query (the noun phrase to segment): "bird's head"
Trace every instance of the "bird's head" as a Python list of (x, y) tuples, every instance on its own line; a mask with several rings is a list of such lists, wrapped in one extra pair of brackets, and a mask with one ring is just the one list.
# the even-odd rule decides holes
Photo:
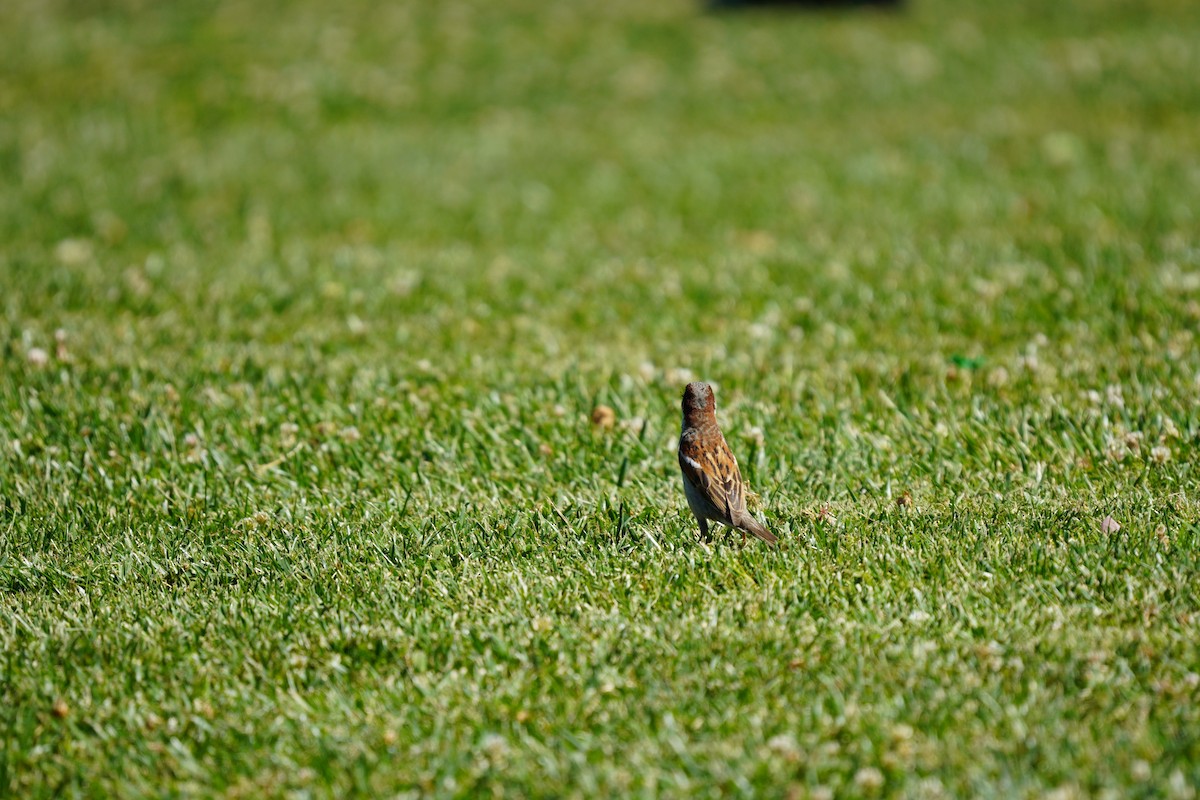
[(688, 384), (683, 394), (682, 409), (685, 417), (697, 416), (715, 413), (715, 398), (711, 386), (703, 382), (693, 382)]

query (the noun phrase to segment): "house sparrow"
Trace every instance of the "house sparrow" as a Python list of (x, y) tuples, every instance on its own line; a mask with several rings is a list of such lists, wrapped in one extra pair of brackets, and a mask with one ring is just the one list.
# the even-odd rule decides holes
[(682, 429), (678, 453), (688, 503), (699, 524), (702, 538), (710, 542), (708, 526), (710, 520), (735, 528), (742, 532), (743, 545), (747, 532), (768, 543), (777, 543), (777, 538), (747, 512), (745, 500), (744, 487), (737, 462), (717, 424), (715, 416), (715, 398), (710, 386), (700, 381), (687, 384), (682, 401)]

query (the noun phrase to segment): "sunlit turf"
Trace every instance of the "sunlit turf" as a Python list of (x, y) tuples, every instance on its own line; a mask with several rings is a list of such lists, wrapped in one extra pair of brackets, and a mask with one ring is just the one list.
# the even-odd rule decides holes
[[(1200, 779), (1200, 492), (1193, 464), (1200, 437), (1200, 158), (1200, 8), (1191, 2), (909, 3), (903, 11), (705, 13), (690, 2), (65, 3), (0, 3), (0, 775), (0, 796), (340, 796), (1193, 796)], [(713, 381), (726, 434), (782, 548), (698, 544), (674, 460), (679, 394), (692, 377)], [(615, 410), (611, 427), (591, 423), (596, 405)]]

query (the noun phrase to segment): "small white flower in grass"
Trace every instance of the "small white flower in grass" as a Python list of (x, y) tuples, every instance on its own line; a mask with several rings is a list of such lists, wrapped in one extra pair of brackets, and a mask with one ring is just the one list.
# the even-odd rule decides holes
[(55, 248), (55, 258), (65, 266), (79, 266), (88, 262), (92, 257), (92, 245), (87, 239), (72, 239), (68, 238), (58, 242)]
[(690, 369), (679, 367), (668, 369), (666, 376), (667, 383), (683, 385), (691, 382), (695, 380), (694, 374)]
[(283, 447), (288, 448), (295, 444), (300, 429), (298, 424), (287, 422), (280, 425), (280, 431), (281, 443)]
[(636, 435), (640, 434), (646, 422), (644, 418), (639, 416), (635, 416), (628, 419), (624, 419), (619, 422), (618, 426), (621, 430), (629, 432)]
[(190, 463), (198, 463), (204, 461), (206, 457), (200, 436), (193, 432), (185, 435), (183, 442), (188, 451), (184, 455), (184, 460)]
[(1043, 796), (1048, 800), (1073, 800), (1081, 795), (1077, 787), (1072, 784), (1064, 784), (1054, 788)]
[(67, 346), (67, 334), (64, 329), (60, 328), (55, 331), (54, 336), (56, 344), (55, 353), (55, 358), (61, 362), (67, 362), (71, 360), (71, 356)]
[(878, 768), (872, 767), (862, 767), (854, 774), (854, 784), (857, 789), (865, 793), (872, 794), (881, 790), (884, 784), (884, 775)]
[(353, 443), (358, 441), (361, 439), (361, 435), (356, 426), (346, 426), (340, 432), (340, 436), (343, 441), (347, 443)]
[(1117, 384), (1113, 384), (1106, 387), (1106, 399), (1108, 403), (1116, 408), (1121, 409), (1125, 408), (1125, 403), (1123, 395), (1123, 388)]
[(767, 747), (775, 754), (787, 760), (792, 761), (799, 760), (802, 754), (799, 746), (794, 736), (790, 734), (779, 734), (767, 740)]
[(402, 297), (409, 295), (417, 288), (421, 281), (421, 275), (417, 270), (409, 269), (398, 271), (388, 283), (388, 289), (393, 294)]
[(1128, 452), (1128, 448), (1122, 439), (1110, 439), (1106, 447), (1105, 454), (1108, 460), (1119, 463), (1123, 461)]
[(932, 800), (949, 796), (942, 782), (936, 777), (931, 776), (918, 781), (916, 785), (916, 796), (926, 798)]
[(493, 733), (487, 733), (481, 737), (479, 745), (480, 750), (484, 755), (488, 761), (494, 764), (501, 762), (508, 756), (510, 749), (508, 742), (503, 736)]
[(1167, 796), (1173, 800), (1193, 800), (1196, 795), (1195, 788), (1189, 783), (1188, 779), (1181, 770), (1177, 768), (1171, 774), (1168, 779), (1167, 786), (1168, 791)]
[(42, 368), (48, 365), (49, 361), (49, 354), (44, 348), (34, 347), (27, 350), (27, 360), (30, 365), (35, 368)]
[(1110, 515), (1105, 517), (1101, 524), (1101, 532), (1108, 534), (1115, 533), (1121, 530), (1122, 526)]
[(1170, 449), (1161, 445), (1153, 447), (1150, 454), (1153, 462), (1160, 465), (1168, 462), (1171, 458), (1171, 453)]
[(653, 363), (649, 361), (643, 361), (639, 366), (638, 372), (642, 380), (648, 383), (652, 381), (658, 373), (657, 369)]

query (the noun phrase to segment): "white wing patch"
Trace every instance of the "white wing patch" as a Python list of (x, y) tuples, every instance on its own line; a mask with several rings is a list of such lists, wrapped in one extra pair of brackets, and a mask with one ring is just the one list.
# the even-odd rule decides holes
[(689, 456), (684, 455), (683, 459), (686, 463), (699, 473), (703, 473), (703, 468), (699, 462)]

